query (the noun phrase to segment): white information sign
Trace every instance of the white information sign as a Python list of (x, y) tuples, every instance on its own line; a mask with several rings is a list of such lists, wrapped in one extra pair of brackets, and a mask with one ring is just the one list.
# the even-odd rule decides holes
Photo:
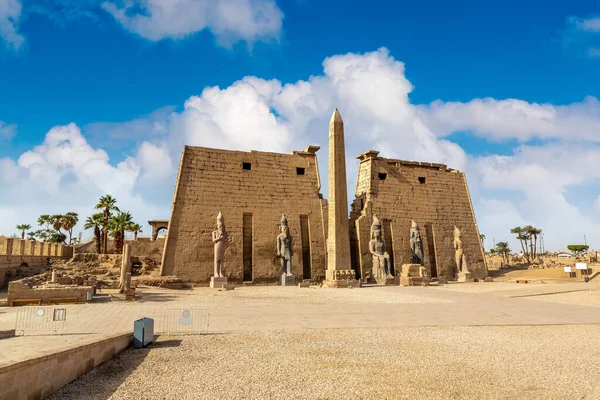
[(572, 273), (572, 267), (570, 266), (565, 266), (564, 268), (564, 272), (567, 273)]
[(581, 270), (587, 270), (588, 268), (587, 263), (576, 263), (576, 269)]

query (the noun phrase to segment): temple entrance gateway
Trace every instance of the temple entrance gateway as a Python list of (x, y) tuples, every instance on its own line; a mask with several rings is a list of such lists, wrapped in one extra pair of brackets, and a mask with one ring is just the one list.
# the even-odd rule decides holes
[(427, 249), (427, 262), (426, 266), (429, 267), (430, 273), (431, 278), (438, 278), (437, 267), (436, 255), (435, 246), (435, 240), (434, 236), (433, 225), (429, 223), (424, 225), (425, 229), (425, 233)]
[(309, 217), (306, 215), (300, 215), (301, 240), (302, 246), (302, 253), (303, 275), (303, 279), (311, 279), (311, 259), (310, 242), (309, 221)]
[(243, 213), (243, 250), (242, 248), (243, 255), (243, 281), (252, 281), (253, 279), (252, 269), (253, 257), (252, 241), (253, 235), (252, 226), (253, 218), (251, 213)]

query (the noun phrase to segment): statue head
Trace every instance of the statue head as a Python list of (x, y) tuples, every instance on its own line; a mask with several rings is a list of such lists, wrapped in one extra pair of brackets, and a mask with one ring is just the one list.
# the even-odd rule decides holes
[(224, 218), (222, 213), (220, 210), (217, 217), (217, 228), (219, 229), (223, 229), (224, 231), (225, 227)]
[(289, 234), (289, 230), (287, 218), (285, 215), (282, 215), (281, 222), (281, 227), (280, 227), (282, 234), (283, 232), (286, 236), (287, 235)]
[(454, 226), (454, 237), (456, 238), (460, 238), (462, 235), (461, 231), (458, 227)]
[(371, 229), (371, 239), (380, 238), (382, 233), (381, 231), (382, 225), (380, 221), (376, 215), (373, 215), (373, 221)]
[(418, 226), (415, 220), (413, 219), (411, 222), (411, 229), (418, 229)]

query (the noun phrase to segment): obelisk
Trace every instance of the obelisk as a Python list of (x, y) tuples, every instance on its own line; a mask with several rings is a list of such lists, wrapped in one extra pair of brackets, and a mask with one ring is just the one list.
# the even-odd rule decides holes
[(327, 254), (328, 262), (324, 287), (352, 287), (357, 286), (358, 282), (355, 278), (355, 273), (351, 268), (349, 229), (348, 214), (347, 187), (345, 159), (344, 128), (343, 121), (336, 107), (331, 118), (329, 126), (329, 186)]

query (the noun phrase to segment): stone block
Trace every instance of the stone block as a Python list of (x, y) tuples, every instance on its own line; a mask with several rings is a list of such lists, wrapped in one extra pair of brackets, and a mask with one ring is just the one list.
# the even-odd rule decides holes
[(401, 276), (404, 277), (419, 277), (421, 274), (421, 270), (422, 266), (419, 264), (403, 264), (402, 267)]
[(394, 277), (391, 277), (387, 278), (375, 278), (376, 283), (379, 285), (394, 285), (395, 283), (395, 279)]
[(234, 284), (224, 284), (223, 286), (222, 284), (221, 290), (227, 291), (236, 289)]
[(424, 278), (420, 277), (411, 277), (401, 276), (400, 279), (400, 285), (405, 286), (413, 286), (422, 285), (424, 281)]
[(210, 286), (210, 288), (220, 288), (224, 285), (227, 285), (227, 277), (213, 277), (215, 276), (211, 277)]
[(355, 280), (337, 280), (333, 281), (325, 280), (323, 282), (323, 287), (330, 288), (356, 288), (360, 287), (360, 283), (358, 280), (354, 279)]
[(281, 286), (295, 286), (296, 284), (296, 280), (295, 276), (282, 274), (281, 279)]
[(308, 288), (310, 287), (310, 283), (308, 282), (300, 282), (298, 285), (299, 288)]
[(473, 280), (471, 273), (467, 272), (461, 272), (458, 274), (458, 278), (457, 281), (463, 283), (472, 282)]

